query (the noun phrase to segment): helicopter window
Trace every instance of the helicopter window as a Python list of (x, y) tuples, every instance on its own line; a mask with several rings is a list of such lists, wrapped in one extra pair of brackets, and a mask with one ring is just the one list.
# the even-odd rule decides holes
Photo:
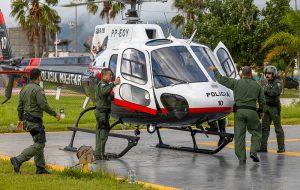
[(144, 84), (148, 81), (147, 80), (146, 61), (144, 53), (143, 53), (140, 51), (133, 49), (129, 49), (125, 50), (122, 56), (121, 71), (122, 76), (126, 79), (140, 84)]
[(120, 95), (123, 100), (134, 103), (140, 105), (144, 106), (148, 106), (150, 103), (150, 96), (149, 92), (141, 88), (128, 84), (124, 83), (126, 84), (122, 84), (120, 88)]
[(235, 77), (236, 75), (236, 74), (233, 62), (232, 61), (230, 58), (229, 54), (227, 53), (225, 49), (222, 48), (217, 51), (218, 60), (219, 58), (222, 67), (228, 77), (233, 77), (231, 76)]
[(156, 30), (154, 29), (146, 29), (146, 33), (148, 38), (151, 39), (155, 39), (156, 37)]
[(117, 64), (118, 55), (116, 54), (115, 54), (111, 56), (109, 63), (109, 68), (114, 72), (112, 73), (116, 74), (116, 70)]
[(169, 46), (171, 47), (160, 48), (152, 51), (151, 56), (152, 66), (154, 78), (154, 82), (155, 88), (159, 88), (168, 86), (173, 85), (185, 83), (206, 82), (208, 81), (206, 77), (186, 47), (182, 46)]
[(208, 73), (213, 80), (216, 81), (214, 73), (209, 68), (210, 66), (214, 66), (213, 62), (208, 53), (206, 48), (198, 46), (193, 46), (191, 47), (193, 51), (197, 57)]

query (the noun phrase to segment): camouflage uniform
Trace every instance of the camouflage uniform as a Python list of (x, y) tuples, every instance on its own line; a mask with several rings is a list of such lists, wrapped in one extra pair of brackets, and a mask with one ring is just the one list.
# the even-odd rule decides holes
[(239, 160), (243, 162), (246, 160), (245, 138), (246, 134), (246, 128), (251, 135), (251, 145), (250, 154), (256, 154), (260, 147), (261, 135), (259, 124), (259, 117), (256, 111), (256, 105), (258, 100), (260, 110), (262, 109), (265, 103), (263, 91), (262, 87), (258, 83), (251, 79), (247, 78), (243, 78), (238, 80), (223, 76), (216, 70), (215, 73), (218, 82), (223, 85), (233, 90), (234, 94), (235, 105), (236, 109), (234, 117), (234, 133), (235, 153)]
[(37, 173), (44, 171), (45, 169), (44, 149), (46, 140), (45, 132), (42, 119), (43, 117), (43, 110), (47, 113), (52, 116), (56, 116), (56, 112), (52, 109), (49, 106), (46, 99), (44, 90), (37, 84), (33, 83), (30, 83), (21, 90), (19, 97), (18, 111), (19, 121), (24, 121), (24, 128), (29, 131), (33, 138), (34, 144), (27, 148), (23, 150), (19, 156), (15, 157), (20, 164), (34, 157), (34, 161), (37, 168)]
[(110, 126), (109, 122), (111, 107), (111, 102), (113, 101), (114, 97), (112, 93), (113, 88), (115, 87), (114, 83), (109, 83), (103, 80), (102, 79), (99, 83), (95, 92), (95, 99), (96, 105), (95, 116), (97, 121), (96, 134), (96, 139), (95, 156), (101, 158), (99, 159), (103, 159), (105, 151), (105, 145), (108, 138), (108, 135), (110, 130)]
[(276, 80), (272, 80), (268, 82), (268, 83), (264, 88), (264, 92), (266, 99), (266, 105), (264, 109), (264, 116), (262, 120), (262, 134), (261, 151), (266, 153), (267, 149), (267, 143), (269, 135), (270, 130), (270, 126), (273, 120), (277, 139), (278, 149), (280, 151), (285, 150), (284, 136), (284, 132), (282, 127), (281, 124), (281, 107), (280, 100), (281, 88), (280, 81)]

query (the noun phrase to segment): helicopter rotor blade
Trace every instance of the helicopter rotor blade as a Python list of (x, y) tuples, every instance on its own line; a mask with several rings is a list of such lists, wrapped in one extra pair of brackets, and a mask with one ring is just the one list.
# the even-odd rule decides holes
[[(89, 3), (86, 2), (84, 3), (74, 3), (66, 4), (58, 5), (61, 7), (73, 7), (86, 5)], [(92, 4), (94, 4), (106, 2), (109, 0), (97, 0), (99, 1), (89, 2)]]

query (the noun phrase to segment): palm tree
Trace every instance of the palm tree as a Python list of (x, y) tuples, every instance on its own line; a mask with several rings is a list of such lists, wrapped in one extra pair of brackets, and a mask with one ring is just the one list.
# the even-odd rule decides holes
[(175, 25), (176, 28), (182, 27), (189, 28), (193, 29), (194, 27), (193, 26), (199, 14), (203, 11), (204, 7), (204, 0), (175, 0), (173, 6), (178, 9), (181, 13), (180, 13), (176, 15), (172, 18), (171, 23)]
[(272, 35), (263, 43), (262, 50), (269, 49), (265, 59), (265, 63), (271, 61), (279, 56), (289, 54), (292, 58), (292, 62), (296, 57), (299, 61), (300, 51), (300, 11), (291, 11), (279, 22), (287, 27), (287, 31), (283, 32), (279, 32)]
[(265, 62), (269, 62), (275, 59), (289, 57), (290, 60), (284, 72), (286, 74), (294, 61), (296, 57), (299, 65), (300, 57), (300, 11), (290, 11), (281, 21), (280, 23), (286, 26), (287, 30), (288, 31), (280, 32), (276, 33), (272, 35), (263, 43), (262, 50), (268, 49), (268, 52), (265, 58)]
[[(105, 23), (108, 24), (110, 20), (110, 18), (114, 19), (118, 13), (122, 11), (125, 7), (125, 5), (119, 2), (116, 2), (114, 3), (110, 0), (108, 0), (103, 2), (103, 8), (101, 12), (100, 13), (100, 17), (103, 19), (105, 19)], [(96, 0), (86, 0), (87, 6), (88, 11), (93, 14), (96, 14), (98, 10), (99, 6), (95, 4)]]
[(27, 33), (28, 38), (30, 42), (33, 42), (34, 46), (34, 53), (36, 58), (40, 56), (39, 40), (41, 35), (43, 40), (43, 50), (45, 50), (46, 35), (46, 31), (49, 30), (49, 32), (57, 32), (59, 29), (60, 18), (55, 10), (50, 7), (58, 4), (58, 0), (42, 0), (44, 1), (38, 0), (12, 0), (11, 9), (12, 7), (11, 15), (15, 17), (18, 21), (21, 26)]
[(59, 25), (61, 21), (61, 19), (60, 17), (55, 10), (46, 5), (42, 5), (41, 8), (42, 15), (41, 16), (41, 23), (40, 21), (41, 27), (41, 31), (42, 48), (42, 52), (44, 52), (48, 53), (48, 50), (46, 46), (47, 38), (47, 34), (49, 34), (53, 41), (57, 32), (60, 32), (60, 27)]

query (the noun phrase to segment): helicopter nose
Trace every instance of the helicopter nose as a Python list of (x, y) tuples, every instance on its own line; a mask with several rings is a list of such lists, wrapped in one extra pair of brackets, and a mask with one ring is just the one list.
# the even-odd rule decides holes
[(180, 119), (190, 114), (200, 114), (224, 112), (225, 113), (231, 112), (234, 101), (233, 100), (233, 95), (232, 91), (218, 84), (212, 83), (197, 83), (195, 84), (182, 84), (176, 88), (172, 88), (164, 89), (160, 96), (161, 104), (163, 108), (162, 110), (163, 114), (174, 117)]

